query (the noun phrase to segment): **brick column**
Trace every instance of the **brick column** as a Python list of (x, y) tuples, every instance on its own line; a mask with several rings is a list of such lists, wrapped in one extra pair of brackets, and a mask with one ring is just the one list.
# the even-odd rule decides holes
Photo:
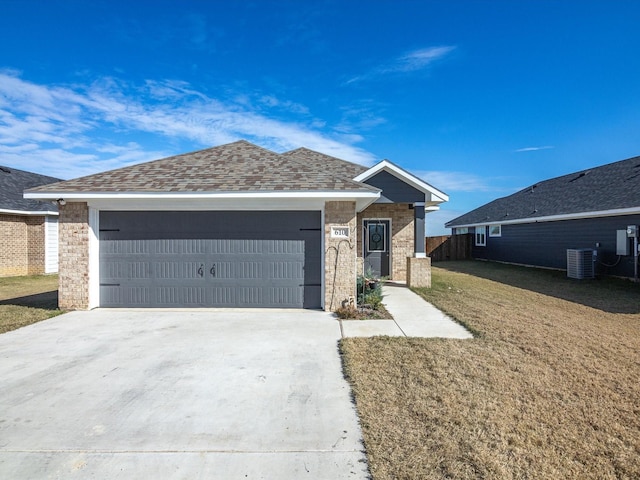
[(86, 203), (69, 203), (59, 207), (59, 307), (64, 310), (85, 310), (89, 308), (89, 240), (88, 207)]
[[(356, 217), (355, 202), (326, 202), (324, 215), (325, 261), (325, 311), (335, 311), (351, 298), (356, 296)], [(340, 227), (348, 227), (348, 237), (332, 236), (331, 226)]]
[(431, 257), (420, 258), (412, 257), (407, 257), (407, 285), (410, 287), (431, 287)]

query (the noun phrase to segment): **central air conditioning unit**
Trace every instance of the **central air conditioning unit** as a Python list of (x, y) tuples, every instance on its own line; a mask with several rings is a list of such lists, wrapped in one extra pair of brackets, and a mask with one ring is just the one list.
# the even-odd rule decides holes
[(567, 276), (570, 278), (578, 279), (595, 278), (595, 252), (591, 249), (567, 249)]

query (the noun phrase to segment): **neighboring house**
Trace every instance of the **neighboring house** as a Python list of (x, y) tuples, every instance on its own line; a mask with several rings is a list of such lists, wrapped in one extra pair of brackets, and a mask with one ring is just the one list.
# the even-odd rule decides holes
[(567, 249), (594, 249), (597, 253), (596, 273), (634, 277), (633, 239), (626, 236), (627, 227), (640, 225), (640, 156), (581, 171), (536, 183), (512, 195), (492, 201), (447, 223), (453, 234), (474, 233), (475, 240), (472, 254), (474, 258), (561, 269), (567, 269)]
[(56, 205), (23, 198), (23, 190), (30, 188), (60, 181), (60, 179), (41, 175), (3, 166), (0, 166), (0, 277), (56, 273), (58, 269), (58, 210)]
[(60, 306), (68, 310), (102, 307), (299, 307), (335, 310), (355, 297), (356, 276), (369, 267), (379, 275), (419, 285), (430, 283), (430, 261), (424, 253), (424, 212), (435, 210), (448, 196), (386, 160), (368, 168), (303, 148), (278, 154), (244, 141), (237, 142), (29, 190), (25, 195), (28, 199), (60, 200), (61, 229)]

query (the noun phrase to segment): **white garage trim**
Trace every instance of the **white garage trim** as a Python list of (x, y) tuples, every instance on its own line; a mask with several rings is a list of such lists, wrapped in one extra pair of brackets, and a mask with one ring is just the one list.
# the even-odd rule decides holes
[(100, 304), (100, 283), (99, 238), (99, 210), (90, 207), (88, 215), (89, 217), (89, 299), (89, 309), (97, 308)]
[(58, 218), (54, 216), (45, 216), (44, 230), (45, 242), (45, 260), (44, 273), (49, 274), (58, 273)]

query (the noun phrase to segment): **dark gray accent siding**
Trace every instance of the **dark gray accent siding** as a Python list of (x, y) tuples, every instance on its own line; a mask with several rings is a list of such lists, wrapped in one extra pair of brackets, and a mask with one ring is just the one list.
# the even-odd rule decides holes
[[(597, 274), (633, 277), (634, 271), (634, 256), (617, 257), (616, 252), (616, 231), (626, 229), (627, 225), (640, 225), (640, 214), (630, 216), (621, 216), (534, 223), (524, 224), (502, 225), (502, 237), (486, 237), (486, 247), (473, 246), (472, 254), (473, 258), (483, 259), (562, 269), (566, 269), (566, 249), (592, 248), (598, 251), (596, 270)], [(596, 243), (600, 243), (600, 247), (596, 247)]]
[(100, 304), (104, 307), (260, 307), (321, 308), (321, 213), (316, 211), (290, 212), (100, 212)]
[(424, 193), (385, 171), (380, 172), (367, 180), (363, 183), (373, 186), (382, 190), (381, 197), (374, 203), (404, 203), (425, 202), (425, 195)]

